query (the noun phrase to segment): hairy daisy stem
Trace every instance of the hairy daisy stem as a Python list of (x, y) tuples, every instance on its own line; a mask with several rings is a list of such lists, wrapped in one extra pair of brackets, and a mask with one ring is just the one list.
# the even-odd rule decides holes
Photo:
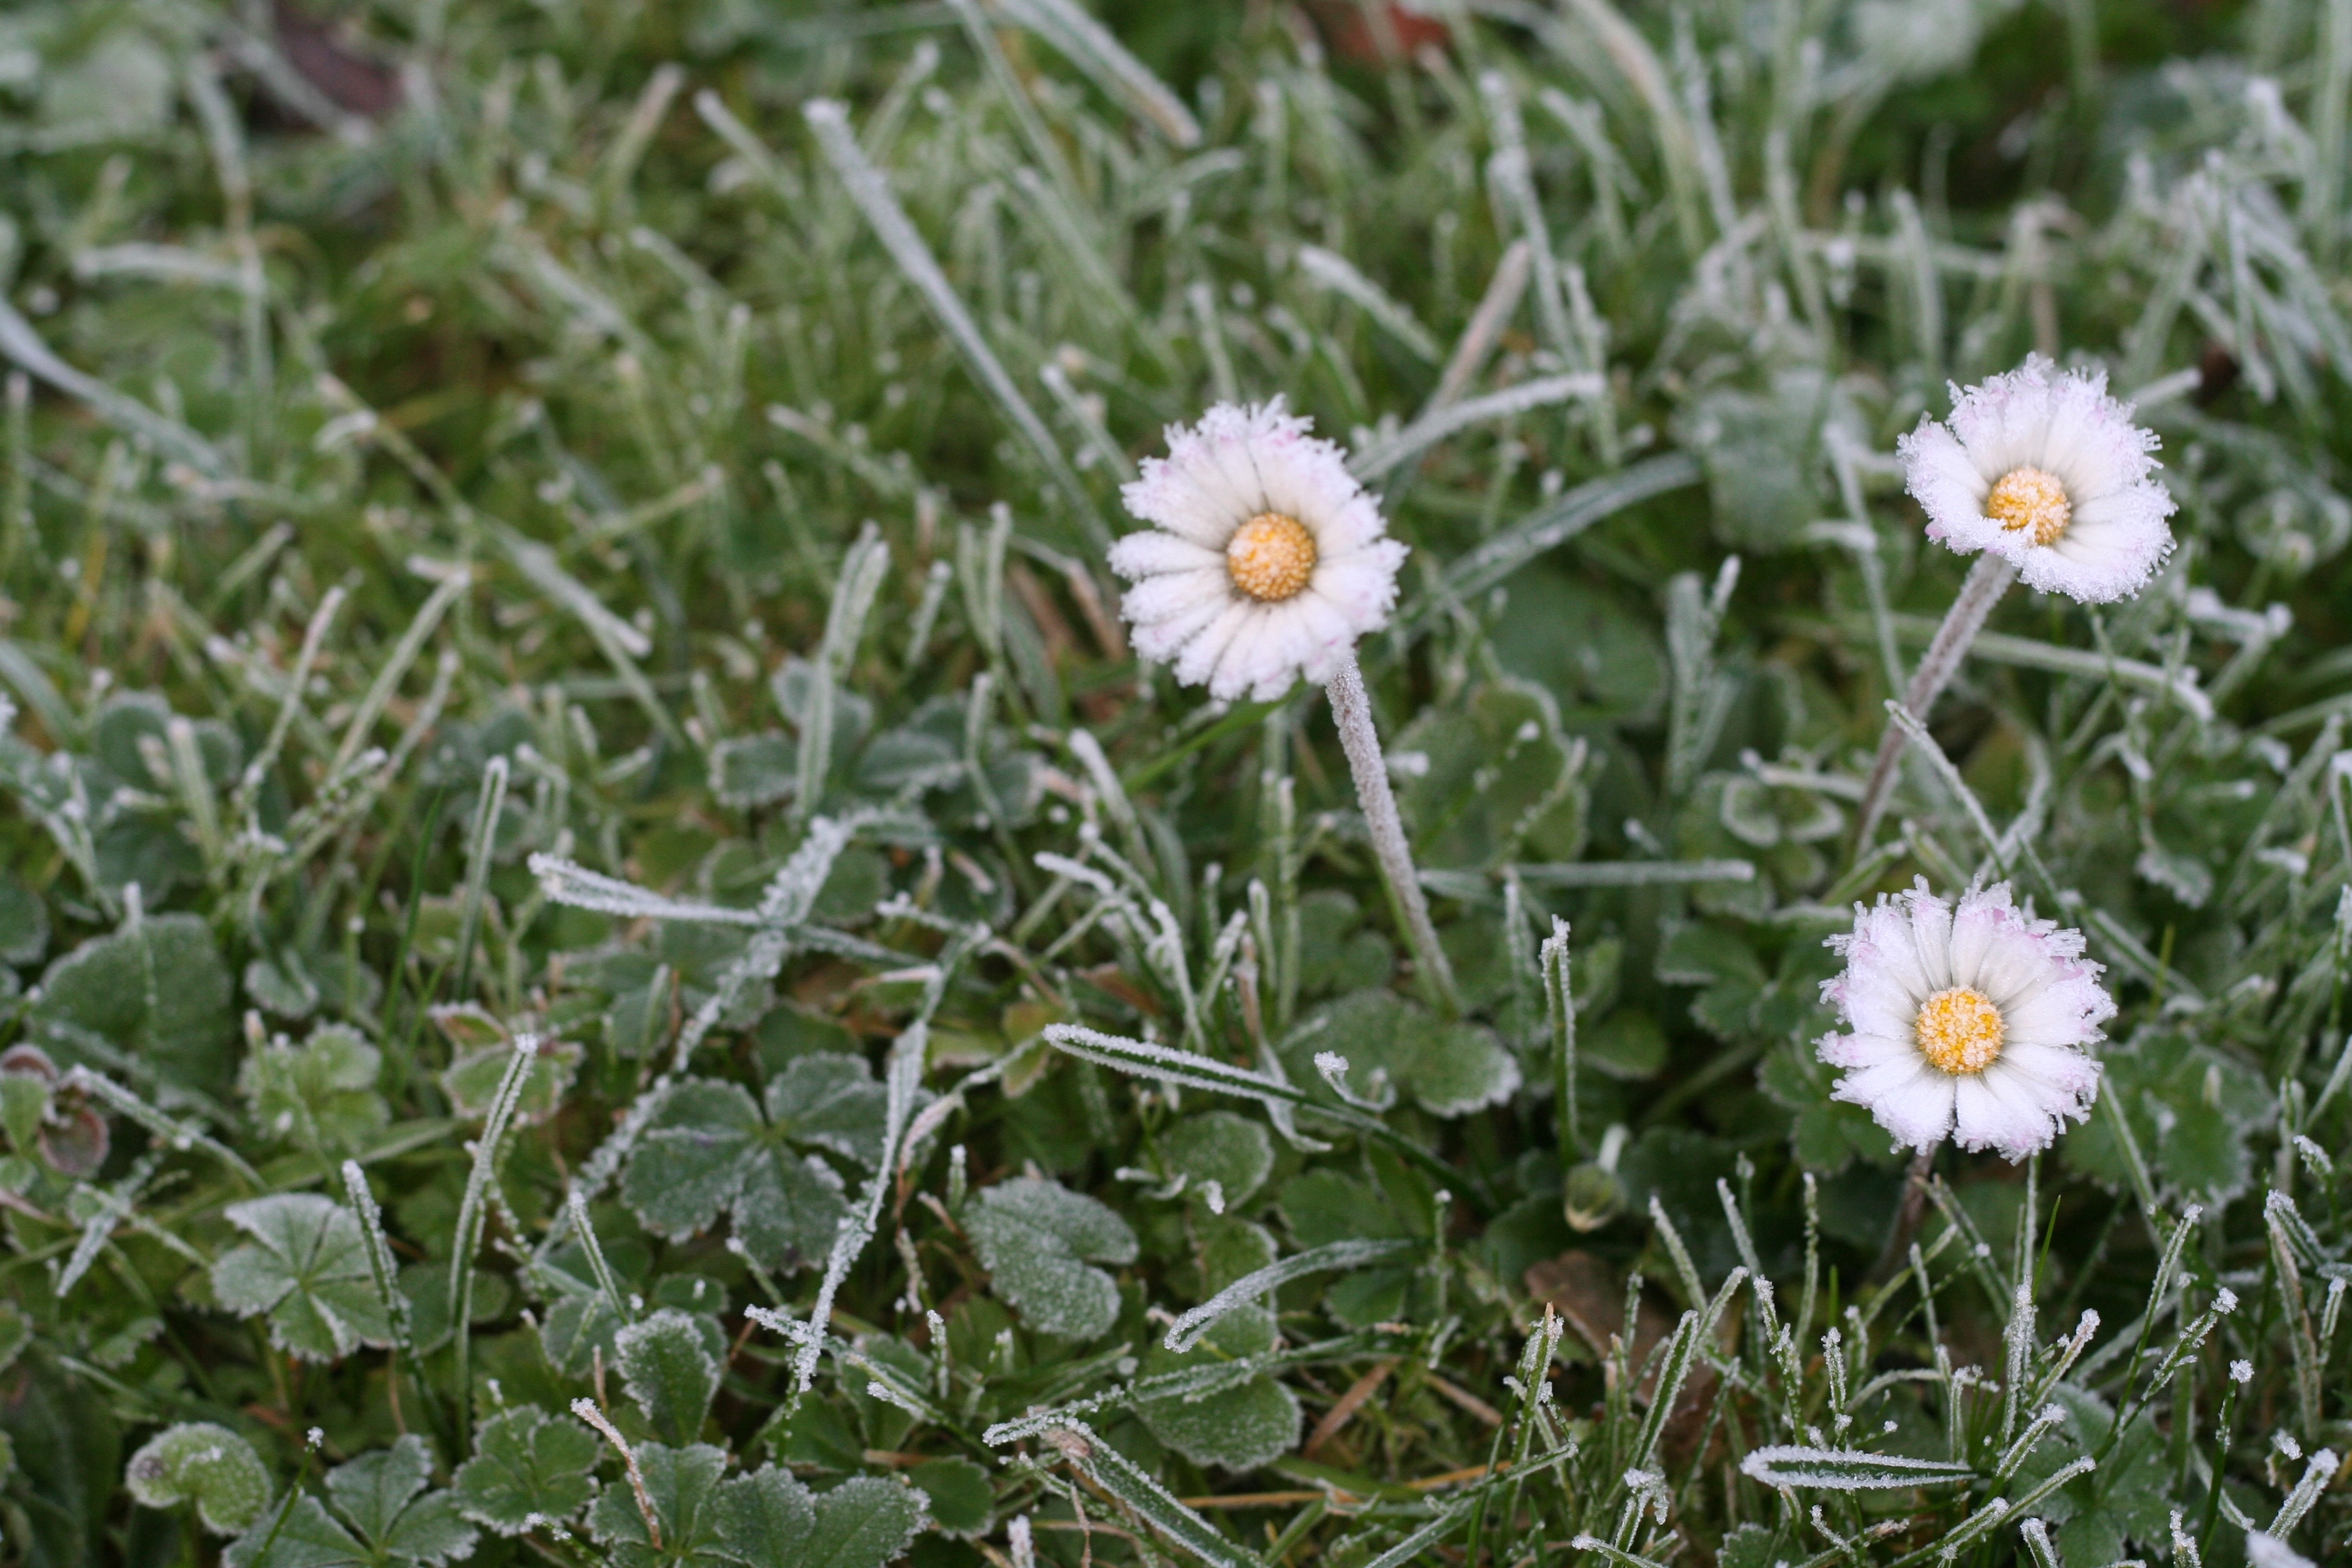
[(1387, 773), (1387, 769), (1360, 667), (1351, 652), (1327, 685), (1327, 693), (1383, 879), (1398, 921), (1413, 949), (1417, 975), (1431, 1002), (1451, 1016), (1460, 1011), (1454, 977), (1434, 930)]
[[(1988, 552), (1979, 554), (1910, 680), (1904, 696), (1903, 707), (1924, 722), (1931, 705), (1954, 675), (1992, 609), (2012, 582), (2017, 569), (2012, 563)], [(1906, 736), (1904, 729), (1889, 719), (1861, 799), (1854, 846), (1857, 858), (1869, 845), (1890, 795)]]

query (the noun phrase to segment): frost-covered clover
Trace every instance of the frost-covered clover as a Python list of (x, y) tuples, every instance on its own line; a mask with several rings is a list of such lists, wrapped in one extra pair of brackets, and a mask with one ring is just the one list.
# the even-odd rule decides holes
[(250, 1525), (267, 1508), (272, 1489), (268, 1473), (248, 1442), (233, 1432), (213, 1423), (184, 1423), (170, 1426), (142, 1446), (126, 1465), (125, 1482), (134, 1500), (144, 1507), (165, 1510), (194, 1502), (203, 1527), (217, 1534), (231, 1534)]
[(2088, 603), (2110, 602), (2137, 592), (2171, 549), (2169, 494), (2154, 479), (2156, 435), (2132, 423), (2132, 407), (2106, 395), (2105, 373), (2058, 372), (2047, 359), (2030, 355), (2023, 366), (1967, 389), (1955, 388), (1948, 424), (1926, 418), (1896, 446), (1909, 490), (1929, 515), (1928, 534), (1961, 554), (1989, 552), (2014, 564), (2031, 586)]
[(421, 1437), (407, 1434), (387, 1448), (360, 1456), (329, 1472), (324, 1484), (333, 1510), (311, 1495), (301, 1495), (281, 1521), (267, 1514), (223, 1552), (223, 1568), (434, 1568), (469, 1556), (478, 1532), (460, 1516), (448, 1491), (425, 1491), (433, 1468), (432, 1454)]
[(880, 1161), (887, 1093), (860, 1057), (823, 1051), (797, 1058), (767, 1085), (763, 1108), (741, 1086), (722, 1080), (690, 1079), (677, 1084), (651, 1120), (623, 1179), (623, 1196), (648, 1230), (678, 1240), (710, 1227), (722, 1209), (732, 1212), (735, 1235), (752, 1261), (770, 1269), (795, 1269), (823, 1259), (833, 1244), (837, 1223), (847, 1212), (844, 1180), (827, 1157), (870, 1172)]
[(317, 1194), (277, 1194), (229, 1206), (226, 1217), (253, 1239), (219, 1258), (211, 1269), (214, 1293), (220, 1304), (243, 1318), (268, 1313), (273, 1344), (301, 1360), (331, 1361), (350, 1353), (362, 1344), (389, 1344), (391, 1330), (369, 1261), (363, 1234), (352, 1212)]
[(257, 1127), (277, 1139), (315, 1151), (352, 1151), (390, 1121), (389, 1107), (377, 1089), (382, 1053), (352, 1026), (332, 1023), (317, 1029), (299, 1045), (280, 1035), (250, 1049), (239, 1070), (239, 1090), (250, 1106)]
[(2013, 1162), (2048, 1146), (2066, 1120), (2084, 1121), (2097, 1095), (2101, 1068), (2083, 1048), (2103, 1037), (2098, 1026), (2116, 1010), (2097, 979), (2101, 965), (2083, 960), (2084, 936), (2017, 910), (2007, 884), (1969, 890), (1955, 906), (1931, 892), (1923, 878), (1913, 889), (1857, 910), (1853, 932), (1828, 939), (1847, 963), (1822, 990), (1853, 1032), (1824, 1036), (1818, 1047), (1823, 1062), (1849, 1069), (1832, 1092), (1835, 1099), (1865, 1107), (1893, 1137), (1924, 1154), (1949, 1136), (1966, 1150), (1993, 1149)]
[(1300, 677), (1324, 684), (1348, 661), (1357, 639), (1386, 624), (1406, 547), (1385, 536), (1385, 521), (1376, 501), (1349, 473), (1338, 446), (1311, 437), (1312, 421), (1290, 415), (1279, 396), (1262, 405), (1215, 405), (1192, 426), (1168, 427), (1169, 456), (1144, 459), (1140, 478), (1121, 490), (1128, 510), (1153, 527), (1122, 537), (1108, 555), (1113, 570), (1134, 584), (1121, 600), (1138, 653), (1146, 660), (1171, 662), (1181, 683), (1206, 686), (1217, 700), (1279, 698)]
[[(901, 1555), (927, 1521), (924, 1492), (873, 1475), (854, 1477), (818, 1496), (789, 1472), (771, 1467), (722, 1480), (730, 1458), (725, 1449), (700, 1444), (677, 1447), (649, 1442), (634, 1450), (646, 1491), (643, 1508), (627, 1484), (606, 1488), (590, 1510), (587, 1529), (614, 1568), (878, 1568)], [(646, 1515), (648, 1509), (661, 1539), (656, 1546)]]
[(453, 1476), (452, 1497), (466, 1519), (509, 1538), (544, 1523), (565, 1524), (595, 1497), (598, 1488), (591, 1474), (601, 1456), (595, 1438), (574, 1420), (553, 1417), (535, 1405), (515, 1405), (484, 1422), (476, 1433), (474, 1457), (459, 1466)]
[(1020, 1177), (980, 1192), (964, 1220), (997, 1295), (1016, 1307), (1027, 1326), (1038, 1332), (1077, 1341), (1090, 1340), (1108, 1331), (1117, 1319), (1120, 1300), (1115, 1281), (1094, 1263), (1122, 1265), (1134, 1261), (1139, 1247), (1135, 1233), (1116, 1212), (1098, 1201), (1040, 1178)]

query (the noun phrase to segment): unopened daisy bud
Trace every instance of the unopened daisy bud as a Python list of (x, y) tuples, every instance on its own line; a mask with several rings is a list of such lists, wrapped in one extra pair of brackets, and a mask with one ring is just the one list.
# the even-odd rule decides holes
[(2049, 1146), (2066, 1120), (2084, 1121), (2098, 1091), (2100, 1067), (2083, 1048), (2102, 1038), (2099, 1027), (2116, 1009), (2096, 977), (2101, 966), (2083, 959), (2084, 936), (2017, 910), (2007, 884), (1969, 890), (1955, 905), (1931, 892), (1923, 878), (1913, 889), (1857, 910), (1853, 932), (1829, 939), (1846, 964), (1822, 990), (1852, 1032), (1824, 1036), (1817, 1047), (1822, 1062), (1847, 1069), (1832, 1098), (1864, 1107), (1900, 1142), (1925, 1153), (1948, 1137), (1967, 1150), (1992, 1149), (2013, 1162)]
[(2013, 564), (2029, 585), (2089, 604), (2126, 597), (2143, 586), (2173, 546), (2167, 521), (2175, 503), (2155, 479), (2157, 436), (2132, 422), (2132, 407), (2106, 395), (2105, 373), (2060, 372), (2037, 354), (2018, 369), (1952, 394), (1953, 410), (1948, 423), (1927, 418), (1896, 446), (1908, 489), (1928, 513), (1928, 535), (1963, 555), (1987, 552)]
[(1109, 553), (1111, 569), (1133, 584), (1121, 601), (1138, 654), (1148, 661), (1171, 663), (1181, 683), (1205, 685), (1218, 700), (1279, 698), (1299, 677), (1322, 685), (1340, 669), (1359, 638), (1386, 624), (1406, 547), (1387, 537), (1381, 509), (1349, 471), (1339, 447), (1311, 437), (1312, 421), (1288, 414), (1278, 397), (1257, 405), (1215, 405), (1194, 426), (1168, 428), (1169, 456), (1144, 459), (1140, 478), (1121, 490), (1128, 510), (1152, 527), (1121, 538)]

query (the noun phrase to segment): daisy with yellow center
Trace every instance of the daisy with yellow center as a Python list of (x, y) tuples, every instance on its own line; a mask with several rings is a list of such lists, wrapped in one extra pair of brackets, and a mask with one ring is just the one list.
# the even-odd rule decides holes
[(1405, 547), (1388, 537), (1379, 505), (1349, 472), (1338, 446), (1311, 437), (1311, 422), (1289, 414), (1279, 397), (1261, 405), (1213, 405), (1194, 426), (1170, 427), (1166, 458), (1147, 458), (1121, 496), (1129, 512), (1150, 526), (1118, 540), (1108, 558), (1113, 570), (1131, 583), (1121, 602), (1140, 658), (1171, 665), (1181, 683), (1205, 685), (1217, 700), (1273, 700), (1300, 679), (1327, 684), (1362, 637), (1386, 624)]
[(2104, 373), (2058, 372), (2050, 361), (2032, 355), (2021, 368), (1965, 389), (1953, 388), (1953, 411), (1946, 423), (1926, 418), (1896, 445), (1908, 489), (1928, 515), (1928, 535), (1963, 555), (1984, 552), (2014, 566), (2030, 586), (2087, 603), (2110, 603), (2143, 587), (2172, 546), (2167, 519), (2174, 503), (2156, 479), (2156, 435), (2132, 422), (2132, 407), (2107, 395)]
[(1150, 526), (1119, 539), (1108, 555), (1111, 568), (1132, 584), (1120, 602), (1139, 657), (1169, 665), (1182, 684), (1205, 686), (1219, 701), (1278, 700), (1301, 679), (1324, 687), (1355, 782), (1369, 837), (1414, 954), (1415, 973), (1433, 1001), (1451, 1011), (1457, 1000), (1447, 958), (1435, 934), (1398, 810), (1354, 648), (1358, 639), (1387, 624), (1406, 547), (1389, 537), (1377, 500), (1361, 488), (1337, 445), (1312, 437), (1310, 421), (1290, 415), (1278, 396), (1261, 405), (1213, 405), (1195, 426), (1169, 427), (1167, 457), (1147, 458), (1121, 497), (1129, 512)]
[[(2104, 373), (2060, 372), (2037, 354), (2020, 368), (1968, 389), (1952, 388), (1953, 409), (1948, 423), (1926, 418), (1896, 445), (1907, 489), (1927, 513), (1928, 537), (1978, 559), (1903, 694), (1903, 707), (1922, 723), (2012, 579), (2090, 605), (2135, 595), (2149, 579), (2173, 546), (2167, 521), (2175, 505), (2155, 475), (2157, 436), (2132, 423), (2132, 407), (2106, 395)], [(1858, 843), (1867, 844), (1887, 802), (1904, 745), (1904, 730), (1887, 726), (1858, 809)]]
[(1969, 890), (1954, 904), (1932, 893), (1923, 879), (1913, 889), (1857, 910), (1853, 932), (1830, 939), (1846, 966), (1822, 991), (1849, 1030), (1823, 1037), (1818, 1049), (1823, 1062), (1847, 1069), (1833, 1091), (1835, 1099), (1864, 1106), (1897, 1142), (1925, 1154), (1948, 1137), (1968, 1150), (1993, 1149), (2012, 1162), (2048, 1146), (2067, 1120), (2084, 1121), (2097, 1094), (2100, 1068), (2087, 1051), (2116, 1008), (2097, 979), (2100, 966), (2082, 960), (2083, 936), (2016, 909), (2007, 884)]

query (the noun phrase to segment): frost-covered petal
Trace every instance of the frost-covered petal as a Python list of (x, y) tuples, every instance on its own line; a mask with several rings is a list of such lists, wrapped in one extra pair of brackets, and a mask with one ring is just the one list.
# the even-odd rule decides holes
[(2093, 1043), (2100, 1037), (2099, 1025), (2113, 1014), (2113, 1003), (2094, 979), (2079, 974), (2040, 986), (2003, 1008), (2008, 1046), (2072, 1047)]
[(1859, 1068), (1870, 1068), (1895, 1061), (1909, 1061), (1916, 1058), (1916, 1051), (1906, 1031), (1902, 1035), (1864, 1032), (1825, 1036), (1819, 1045), (1819, 1058), (1830, 1065)]
[(1261, 671), (1258, 657), (1261, 650), (1273, 651), (1268, 645), (1274, 641), (1274, 618), (1262, 613), (1245, 613), (1222, 650), (1214, 667), (1209, 672), (1206, 683), (1213, 698), (1223, 702), (1236, 699), (1258, 680)]
[(1310, 589), (1333, 606), (1360, 636), (1384, 625), (1396, 599), (1396, 575), (1405, 553), (1403, 546), (1392, 541), (1384, 541), (1343, 557), (1318, 562)]
[(1185, 684), (1205, 684), (1221, 663), (1231, 643), (1253, 622), (1254, 605), (1244, 600), (1229, 605), (1200, 633), (1186, 644), (1172, 666), (1179, 681)]
[(1351, 654), (1357, 632), (1339, 611), (1319, 595), (1311, 591), (1302, 595), (1294, 602), (1301, 623), (1304, 646), (1300, 672), (1308, 680), (1319, 684), (1328, 681)]
[(1916, 430), (1897, 440), (1897, 456), (1906, 471), (1906, 488), (1928, 515), (1928, 536), (1965, 552), (1985, 547), (1984, 531), (1999, 528), (1982, 514), (1983, 503), (1990, 489), (1991, 479), (1980, 472), (1950, 428), (1924, 416)]
[[(1316, 534), (1318, 550), (1324, 559), (1340, 559), (1365, 549), (1379, 547), (1385, 538), (1385, 521), (1375, 500), (1368, 494), (1358, 492), (1318, 513), (1308, 523)], [(1402, 547), (1391, 542), (1390, 547), (1401, 551)]]
[(1114, 573), (1133, 582), (1169, 573), (1223, 570), (1223, 562), (1220, 552), (1173, 533), (1146, 529), (1115, 542), (1107, 559)]
[(1132, 642), (1139, 658), (1161, 663), (1174, 660), (1191, 642), (1219, 620), (1230, 605), (1223, 596), (1186, 607), (1183, 611), (1148, 624), (1138, 624), (1133, 627)]
[(1867, 1108), (1878, 1124), (1900, 1142), (1915, 1149), (1931, 1148), (1949, 1132), (1953, 1120), (1954, 1080), (1916, 1060), (1896, 1060), (1848, 1075), (1832, 1089), (1833, 1098)]
[(2100, 1064), (2079, 1050), (2043, 1045), (2013, 1043), (2004, 1047), (2001, 1058), (1987, 1070), (1988, 1076), (2023, 1078), (2046, 1093), (2045, 1098), (2062, 1096), (2074, 1102), (2076, 1108), (2071, 1114), (2081, 1115), (2095, 1097), (2101, 1077)]
[(2052, 1117), (2022, 1083), (2006, 1075), (1998, 1078), (1990, 1071), (1955, 1079), (1955, 1141), (1964, 1149), (1974, 1151), (1990, 1148), (2014, 1161), (2049, 1145), (2054, 1131)]
[(1132, 625), (1142, 627), (1170, 619), (1194, 615), (1205, 607), (1219, 610), (1238, 599), (1222, 564), (1189, 572), (1165, 573), (1143, 579), (1121, 596), (1121, 611)]
[(1952, 913), (1950, 905), (1930, 892), (1923, 878), (1911, 892), (1902, 896), (1908, 901), (1909, 934), (1921, 972), (1931, 993), (1953, 984), (1951, 944)]

